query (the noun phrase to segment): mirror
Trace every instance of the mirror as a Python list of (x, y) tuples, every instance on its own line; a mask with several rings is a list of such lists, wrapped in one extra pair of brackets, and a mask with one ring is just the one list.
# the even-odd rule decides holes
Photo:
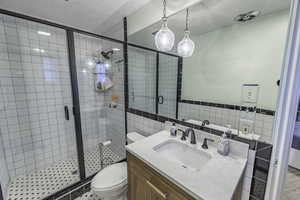
[[(169, 117), (174, 116), (178, 119), (199, 125), (205, 120), (209, 120), (210, 124), (205, 126), (221, 131), (229, 131), (241, 137), (253, 140), (257, 140), (272, 143), (272, 129), (279, 87), (278, 84), (281, 74), (284, 50), (289, 19), (289, 11), (290, 1), (273, 0), (265, 1), (254, 0), (246, 2), (242, 0), (232, 1), (223, 1), (219, 0), (211, 1), (205, 0), (190, 7), (190, 24), (191, 38), (195, 43), (195, 51), (191, 57), (183, 58), (182, 66), (168, 57), (166, 62), (155, 67), (153, 54), (151, 65), (145, 68), (152, 71), (154, 77), (155, 71), (168, 71), (164, 74), (159, 72), (159, 81), (151, 81), (147, 83), (148, 87), (157, 88), (158, 91), (173, 91), (161, 93), (168, 94), (169, 103), (161, 110), (169, 110), (158, 114)], [(162, 23), (158, 22), (129, 36), (129, 42), (155, 49), (154, 40), (155, 33)], [(187, 11), (183, 10), (169, 17), (168, 26), (175, 34), (176, 38), (175, 46), (170, 53), (176, 54), (176, 46), (182, 38), (185, 27), (185, 15)], [(141, 81), (132, 85), (145, 83), (146, 78), (139, 75), (132, 79), (141, 79)], [(129, 69), (131, 68), (130, 61), (131, 57), (129, 52)], [(174, 93), (177, 86), (177, 98)], [(129, 71), (129, 77), (134, 73)], [(150, 112), (154, 113), (155, 109)], [(155, 93), (155, 89), (151, 92)]]
[(178, 74), (179, 56), (168, 54), (162, 52), (158, 52), (144, 48), (128, 45), (128, 104), (129, 108), (153, 114), (156, 114), (171, 118), (177, 118), (178, 110), (177, 98), (178, 84), (178, 80), (177, 72)]
[(150, 113), (156, 113), (156, 52), (149, 51), (129, 46), (128, 49), (128, 107), (134, 109), (139, 110)]

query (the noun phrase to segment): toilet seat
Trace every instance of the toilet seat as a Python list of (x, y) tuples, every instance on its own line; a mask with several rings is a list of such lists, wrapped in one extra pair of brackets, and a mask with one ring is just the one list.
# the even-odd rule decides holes
[(91, 185), (93, 191), (98, 192), (109, 191), (118, 190), (123, 187), (127, 186), (127, 162), (123, 162), (119, 163), (113, 164), (105, 168), (98, 173), (93, 179)]

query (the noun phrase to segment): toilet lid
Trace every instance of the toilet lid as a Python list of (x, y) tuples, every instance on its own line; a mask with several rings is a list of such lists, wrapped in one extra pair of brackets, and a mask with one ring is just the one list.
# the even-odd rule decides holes
[(120, 162), (122, 163), (117, 163), (109, 166), (100, 171), (93, 179), (92, 182), (92, 187), (99, 190), (103, 190), (111, 188), (115, 188), (117, 186), (122, 186), (125, 184), (127, 184), (127, 163), (125, 162)]

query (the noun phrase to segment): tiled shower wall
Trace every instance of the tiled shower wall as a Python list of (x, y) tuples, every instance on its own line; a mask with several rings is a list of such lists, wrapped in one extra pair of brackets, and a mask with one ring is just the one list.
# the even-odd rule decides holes
[(151, 113), (155, 113), (156, 109), (156, 52), (149, 51), (129, 46), (128, 49), (128, 85), (129, 89), (128, 93), (129, 103), (129, 107), (132, 108), (145, 111)]
[[(200, 105), (194, 104), (183, 103), (179, 103), (178, 114), (178, 120), (186, 119), (185, 120), (191, 119), (203, 121), (204, 120), (209, 120), (212, 124), (220, 125), (226, 127), (226, 125), (231, 125), (231, 128), (238, 129), (239, 116), (241, 111), (237, 110), (221, 108)], [(257, 113), (255, 123), (255, 134), (261, 135), (259, 141), (270, 143), (272, 143), (272, 129), (274, 117), (273, 115), (268, 115)]]
[[(38, 169), (44, 168), (58, 160), (65, 159), (76, 154), (76, 148), (74, 126), (72, 115), (70, 121), (66, 121), (64, 115), (64, 105), (72, 107), (72, 100), (65, 31), (57, 28), (50, 27), (36, 23), (4, 15), (0, 15), (0, 96), (0, 120), (1, 130), (0, 135), (2, 140), (5, 163), (7, 167), (10, 179), (23, 174), (31, 172)], [(39, 35), (37, 31), (43, 31), (51, 33), (51, 36)]]

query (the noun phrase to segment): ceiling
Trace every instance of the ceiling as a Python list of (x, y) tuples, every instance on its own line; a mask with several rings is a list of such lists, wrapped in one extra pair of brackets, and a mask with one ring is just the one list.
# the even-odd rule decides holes
[(0, 0), (0, 8), (21, 13), (32, 16), (44, 19), (65, 25), (66, 25), (93, 32), (100, 33), (105, 32), (113, 26), (120, 22), (124, 16), (127, 16), (135, 11), (150, 1), (151, 0)]
[[(265, 15), (282, 10), (288, 9), (290, 5), (291, 1), (289, 0), (202, 0), (201, 2), (194, 5), (190, 8), (190, 29), (192, 35), (198, 35), (212, 31), (220, 28), (221, 27), (228, 26), (239, 22), (236, 22), (233, 20), (237, 15), (248, 12), (253, 10), (257, 10), (261, 11), (261, 15)], [(129, 41), (138, 44), (155, 48), (152, 33), (160, 29), (161, 24), (162, 23), (158, 22), (134, 34), (129, 36)], [(185, 18), (186, 10), (177, 13), (169, 17), (168, 25), (172, 30), (175, 34), (177, 39), (181, 39), (185, 28)]]

